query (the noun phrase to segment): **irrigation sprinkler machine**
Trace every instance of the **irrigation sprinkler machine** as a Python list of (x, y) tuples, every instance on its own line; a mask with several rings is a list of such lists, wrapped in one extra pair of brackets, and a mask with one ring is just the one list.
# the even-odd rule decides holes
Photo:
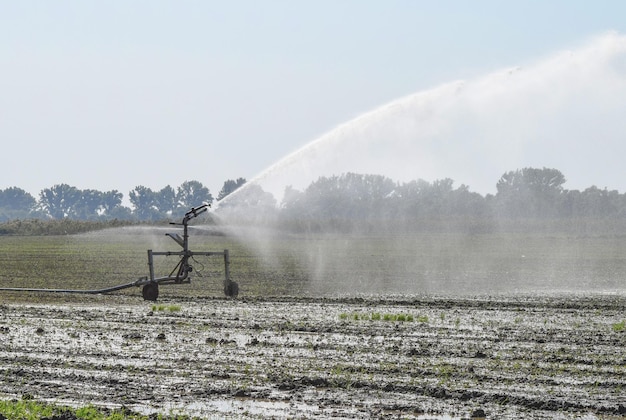
[[(194, 270), (189, 259), (193, 260), (194, 256), (223, 256), (225, 272), (224, 287), (224, 294), (229, 297), (237, 297), (239, 290), (239, 285), (230, 278), (230, 267), (229, 251), (226, 249), (222, 251), (205, 251), (199, 252), (189, 250), (188, 222), (192, 219), (207, 211), (210, 205), (204, 204), (185, 213), (181, 223), (170, 222), (171, 225), (182, 226), (183, 230), (182, 238), (179, 233), (166, 233), (166, 235), (175, 241), (182, 249), (178, 251), (158, 251), (148, 250), (148, 259), (149, 275), (140, 278), (133, 282), (106, 288), (90, 290), (62, 289), (9, 288), (0, 288), (0, 290), (7, 291), (40, 292), (65, 293), (103, 294), (134, 287), (141, 287), (144, 300), (155, 301), (159, 298), (159, 285), (178, 284), (189, 284), (191, 280), (190, 273)], [(178, 262), (168, 276), (155, 277), (154, 262), (154, 256), (179, 256)]]
[[(148, 250), (148, 256), (149, 276), (139, 279), (131, 285), (142, 287), (142, 295), (145, 300), (156, 301), (159, 294), (159, 285), (172, 284), (182, 284), (191, 282), (190, 274), (193, 269), (189, 261), (195, 256), (223, 256), (225, 277), (224, 282), (224, 292), (227, 297), (237, 297), (239, 289), (238, 284), (230, 278), (230, 262), (228, 249), (221, 251), (211, 251), (197, 252), (189, 250), (188, 221), (209, 210), (209, 205), (205, 204), (197, 208), (193, 208), (188, 212), (184, 216), (181, 223), (170, 222), (171, 225), (178, 225), (183, 227), (183, 234), (182, 238), (178, 233), (165, 233), (183, 248), (181, 251), (158, 251)], [(155, 277), (154, 268), (154, 256), (172, 256), (175, 255), (180, 257), (178, 263), (168, 276), (161, 277)]]

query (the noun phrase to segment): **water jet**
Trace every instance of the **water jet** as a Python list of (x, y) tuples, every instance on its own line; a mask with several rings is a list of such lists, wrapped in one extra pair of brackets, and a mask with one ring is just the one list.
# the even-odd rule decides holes
[[(344, 123), (301, 147), (275, 163), (218, 203), (216, 209), (229, 232), (254, 249), (273, 271), (278, 269), (275, 256), (283, 248), (285, 225), (252, 204), (262, 190), (272, 195), (279, 210), (288, 192), (302, 193), (319, 178), (357, 174), (379, 174), (398, 182), (451, 180), (485, 196), (493, 196), (498, 179), (506, 172), (526, 167), (559, 169), (565, 176), (567, 190), (584, 189), (594, 185), (625, 190), (621, 158), (626, 151), (622, 137), (626, 129), (626, 47), (626, 36), (608, 32), (578, 48), (471, 80), (454, 82), (405, 96)], [(390, 293), (453, 292), (472, 293), (536, 290), (552, 285), (558, 290), (585, 287), (585, 275), (600, 284), (603, 275), (611, 288), (623, 289), (616, 276), (604, 274), (575, 256), (589, 254), (594, 250), (581, 240), (561, 241), (550, 248), (540, 237), (526, 238), (518, 232), (513, 235), (489, 236), (474, 232), (455, 236), (434, 235), (426, 231), (388, 231), (372, 239), (365, 219), (352, 218), (353, 232), (331, 231), (320, 232), (305, 222), (298, 241), (294, 239), (288, 251), (308, 278), (312, 293)], [(528, 256), (529, 243), (544, 247), (545, 254)], [(620, 254), (610, 241), (602, 241), (608, 252)], [(246, 203), (248, 214), (242, 215), (240, 202)], [(239, 212), (229, 214), (235, 203)]]

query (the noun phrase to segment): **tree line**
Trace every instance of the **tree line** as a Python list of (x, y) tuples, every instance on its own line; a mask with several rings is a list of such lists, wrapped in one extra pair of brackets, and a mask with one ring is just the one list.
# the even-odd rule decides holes
[[(626, 194), (593, 186), (582, 191), (564, 189), (566, 179), (559, 170), (547, 168), (524, 168), (504, 173), (497, 182), (495, 194), (482, 195), (471, 191), (465, 184), (455, 187), (453, 179), (445, 179), (429, 182), (421, 180), (400, 183), (381, 175), (347, 173), (340, 175), (319, 178), (303, 190), (286, 187), (281, 203), (258, 185), (246, 185), (245, 194), (238, 194), (223, 202), (221, 207), (239, 219), (270, 220), (277, 222), (285, 229), (300, 231), (352, 231), (358, 228), (383, 229), (431, 228), (439, 224), (448, 226), (455, 221), (479, 229), (490, 229), (497, 223), (518, 223), (523, 221), (572, 223), (585, 220), (618, 222), (626, 226)], [(122, 206), (122, 194), (115, 190), (106, 192), (78, 189), (65, 184), (57, 185), (41, 191), (38, 200), (17, 187), (0, 190), (0, 222), (22, 218), (96, 220), (126, 220), (149, 221), (180, 218), (190, 207), (203, 203), (212, 203), (214, 198), (208, 188), (197, 181), (187, 181), (175, 189), (169, 185), (157, 191), (139, 185), (129, 193), (130, 208)], [(246, 179), (226, 180), (216, 200), (221, 200), (246, 183)]]
[(544, 225), (581, 228), (605, 224), (626, 230), (626, 195), (614, 190), (602, 189), (592, 186), (582, 191), (564, 189), (566, 179), (559, 170), (547, 168), (525, 168), (504, 173), (496, 184), (496, 194), (481, 195), (470, 191), (466, 184), (455, 188), (453, 179), (445, 179), (428, 182), (421, 180), (399, 183), (380, 175), (363, 175), (350, 173), (331, 177), (322, 177), (302, 191), (287, 189), (281, 208), (281, 221), (296, 230), (349, 231), (366, 228), (375, 229), (426, 229), (456, 226), (464, 229), (491, 230), (503, 225), (522, 227), (531, 221), (535, 226)]
[[(129, 192), (129, 200), (132, 207), (122, 206), (123, 194), (116, 190), (104, 192), (92, 189), (81, 189), (65, 184), (58, 184), (42, 190), (37, 199), (20, 187), (11, 187), (0, 191), (0, 222), (22, 219), (60, 220), (66, 219), (89, 221), (125, 220), (144, 221), (154, 221), (179, 218), (192, 207), (204, 203), (212, 203), (214, 198), (209, 189), (200, 182), (194, 180), (184, 182), (175, 189), (169, 185), (156, 191), (144, 186), (138, 186)], [(227, 180), (218, 194), (218, 200), (223, 198), (247, 181), (242, 178), (235, 180)]]

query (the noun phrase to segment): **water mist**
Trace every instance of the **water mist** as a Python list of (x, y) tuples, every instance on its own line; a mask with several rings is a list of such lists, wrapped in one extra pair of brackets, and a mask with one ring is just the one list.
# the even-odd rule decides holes
[[(251, 246), (277, 270), (282, 269), (275, 256), (288, 239), (291, 256), (309, 283), (308, 290), (317, 293), (415, 293), (435, 291), (484, 291), (522, 289), (545, 283), (545, 276), (556, 276), (549, 268), (529, 270), (529, 251), (522, 249), (512, 251), (511, 258), (521, 258), (512, 264), (490, 259), (490, 252), (509, 243), (506, 237), (499, 244), (486, 243), (476, 249), (465, 236), (444, 240), (424, 235), (389, 234), (373, 238), (362, 232), (346, 236), (338, 232), (324, 235), (310, 233), (286, 239), (283, 229), (258, 206), (259, 194), (270, 193), (280, 203), (287, 186), (300, 191), (321, 177), (349, 173), (380, 174), (400, 182), (422, 179), (428, 181), (449, 178), (481, 194), (493, 194), (498, 180), (505, 172), (525, 167), (556, 168), (566, 176), (568, 189), (582, 189), (595, 185), (626, 191), (626, 178), (621, 176), (626, 146), (622, 136), (626, 129), (626, 37), (614, 32), (595, 38), (580, 48), (561, 52), (528, 65), (502, 70), (470, 81), (457, 81), (401, 98), (343, 124), (285, 157), (264, 171), (219, 204), (215, 210), (227, 230)], [(241, 215), (246, 209), (250, 211), (243, 225)]]

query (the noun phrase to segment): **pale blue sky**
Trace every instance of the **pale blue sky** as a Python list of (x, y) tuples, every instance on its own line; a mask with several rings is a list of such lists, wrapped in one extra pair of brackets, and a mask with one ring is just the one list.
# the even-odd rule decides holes
[[(626, 35), (626, 1), (605, 1), (403, 1), (327, 0), (302, 1), (0, 1), (0, 137), (2, 144), (0, 188), (19, 186), (37, 196), (40, 190), (61, 183), (104, 191), (116, 189), (125, 194), (140, 184), (157, 190), (169, 184), (175, 188), (186, 180), (201, 180), (216, 196), (225, 179), (252, 178), (275, 162), (342, 123), (394, 99), (460, 79), (472, 79), (505, 68), (530, 64), (559, 51), (577, 47), (592, 37), (613, 30)], [(593, 167), (589, 170), (589, 185), (605, 181), (593, 179)]]

